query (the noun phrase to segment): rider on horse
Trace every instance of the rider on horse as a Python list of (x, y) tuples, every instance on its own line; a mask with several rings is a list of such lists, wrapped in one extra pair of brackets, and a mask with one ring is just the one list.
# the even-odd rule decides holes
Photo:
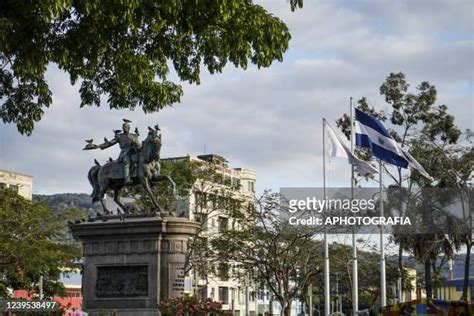
[(125, 184), (131, 184), (132, 182), (130, 175), (130, 168), (132, 161), (132, 155), (138, 153), (141, 147), (141, 144), (138, 138), (137, 134), (130, 133), (130, 125), (127, 123), (132, 122), (125, 119), (122, 128), (123, 132), (116, 133), (114, 139), (107, 141), (102, 144), (98, 146), (102, 150), (110, 147), (118, 143), (121, 150), (117, 161), (123, 163), (123, 172)]
[[(149, 127), (149, 132), (147, 138), (140, 144), (138, 137), (139, 135), (137, 129), (134, 134), (130, 132), (129, 120), (124, 120), (123, 131), (115, 131), (115, 136), (113, 140), (108, 140), (104, 138), (104, 143), (100, 145), (93, 144), (93, 139), (86, 140), (87, 144), (83, 150), (104, 149), (110, 147), (118, 143), (121, 149), (119, 157), (116, 161), (108, 162), (101, 166), (97, 160), (88, 173), (88, 178), (93, 188), (92, 197), (93, 202), (100, 201), (103, 207), (105, 214), (110, 214), (105, 205), (103, 199), (106, 192), (110, 189), (114, 192), (114, 200), (125, 213), (130, 211), (120, 201), (120, 192), (126, 186), (131, 184), (142, 185), (146, 193), (157, 211), (161, 212), (162, 210), (150, 186), (155, 184), (160, 181), (168, 181), (170, 185), (170, 190), (174, 196), (175, 185), (174, 181), (167, 175), (160, 175), (160, 164), (161, 136), (160, 129), (157, 124), (154, 128)], [(131, 175), (130, 168), (132, 162), (137, 162), (137, 172)]]

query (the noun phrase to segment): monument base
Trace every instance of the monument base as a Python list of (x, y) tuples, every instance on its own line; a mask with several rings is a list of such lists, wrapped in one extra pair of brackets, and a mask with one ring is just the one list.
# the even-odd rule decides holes
[(161, 316), (161, 313), (156, 309), (115, 309), (111, 311), (109, 310), (103, 311), (105, 310), (96, 310), (88, 309), (87, 312), (89, 316)]
[(83, 307), (91, 316), (98, 315), (137, 316), (159, 316), (158, 305), (161, 300), (182, 296), (184, 291), (184, 266), (188, 240), (196, 231), (199, 225), (184, 218), (155, 216), (151, 217), (131, 217), (123, 218), (116, 216), (112, 216), (70, 225), (74, 237), (82, 243), (83, 249), (82, 289), (83, 295)]

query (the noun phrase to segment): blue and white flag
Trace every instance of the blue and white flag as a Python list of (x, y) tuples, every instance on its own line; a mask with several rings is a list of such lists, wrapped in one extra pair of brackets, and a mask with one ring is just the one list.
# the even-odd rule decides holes
[(355, 125), (356, 145), (362, 147), (370, 148), (374, 156), (388, 163), (404, 168), (408, 167), (409, 163), (400, 147), (397, 143), (391, 136), (388, 131), (381, 122), (373, 118), (357, 109), (355, 111)]

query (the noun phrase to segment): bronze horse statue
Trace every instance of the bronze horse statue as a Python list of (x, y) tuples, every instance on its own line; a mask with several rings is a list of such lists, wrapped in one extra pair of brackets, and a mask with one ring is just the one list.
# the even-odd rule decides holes
[(149, 132), (147, 138), (142, 142), (142, 146), (132, 159), (136, 164), (135, 170), (131, 175), (132, 183), (126, 185), (123, 173), (123, 162), (111, 161), (101, 166), (95, 159), (95, 165), (88, 171), (88, 178), (93, 190), (91, 195), (93, 203), (100, 201), (105, 215), (112, 214), (105, 205), (103, 199), (106, 192), (110, 189), (114, 192), (114, 200), (124, 213), (129, 213), (129, 210), (121, 203), (120, 198), (121, 192), (123, 188), (129, 186), (142, 185), (155, 208), (159, 212), (163, 211), (152, 191), (150, 186), (162, 181), (168, 181), (174, 195), (175, 186), (174, 182), (168, 175), (160, 175), (160, 160), (161, 138), (157, 129), (149, 128)]

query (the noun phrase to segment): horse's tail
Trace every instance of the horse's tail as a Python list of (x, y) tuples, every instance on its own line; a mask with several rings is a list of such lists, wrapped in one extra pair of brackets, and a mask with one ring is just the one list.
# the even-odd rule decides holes
[(91, 192), (92, 201), (93, 203), (100, 200), (99, 199), (98, 195), (100, 190), (100, 187), (98, 179), (98, 174), (101, 167), (99, 163), (95, 160), (96, 165), (95, 165), (89, 170), (88, 175), (88, 179), (93, 189), (92, 194)]

